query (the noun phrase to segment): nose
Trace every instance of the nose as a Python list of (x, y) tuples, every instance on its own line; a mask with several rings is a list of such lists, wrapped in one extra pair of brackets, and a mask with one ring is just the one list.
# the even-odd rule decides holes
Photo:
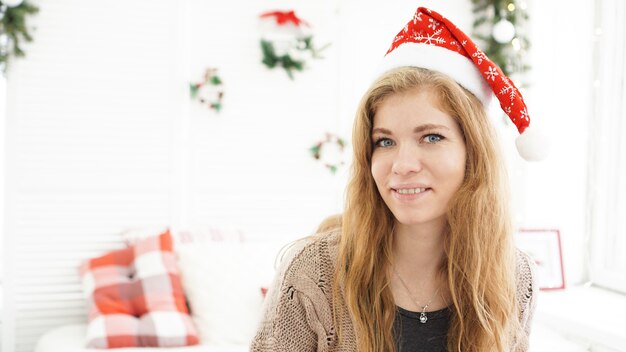
[(399, 175), (407, 175), (411, 173), (416, 173), (422, 170), (423, 166), (419, 148), (412, 146), (409, 144), (404, 144), (398, 146), (396, 154), (393, 161), (392, 168), (392, 173)]

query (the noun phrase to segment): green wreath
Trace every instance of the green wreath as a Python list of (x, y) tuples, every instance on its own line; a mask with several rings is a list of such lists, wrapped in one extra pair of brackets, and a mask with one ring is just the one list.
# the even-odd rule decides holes
[[(202, 82), (196, 83), (190, 83), (190, 93), (192, 98), (197, 100), (203, 104), (207, 104), (211, 108), (219, 112), (220, 112), (223, 106), (222, 103), (224, 95), (224, 91), (221, 87), (223, 83), (221, 79), (217, 74), (217, 69), (207, 69), (205, 72), (204, 79)], [(198, 95), (201, 88), (208, 85), (218, 87), (220, 88), (218, 91), (217, 100), (211, 101), (207, 101), (203, 98)]]
[(338, 146), (340, 151), (343, 152), (345, 148), (345, 141), (338, 136), (330, 133), (326, 133), (326, 138), (318, 142), (309, 149), (314, 159), (320, 161), (320, 160), (324, 162), (324, 166), (329, 169), (331, 173), (335, 174), (340, 166), (344, 165), (346, 163), (344, 161), (340, 161), (335, 163), (330, 163), (323, 160), (323, 153), (322, 155), (323, 147), (327, 144), (334, 144)]

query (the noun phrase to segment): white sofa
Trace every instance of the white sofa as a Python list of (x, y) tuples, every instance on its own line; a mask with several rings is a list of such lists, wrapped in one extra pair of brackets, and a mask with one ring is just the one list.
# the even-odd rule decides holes
[[(200, 345), (166, 349), (173, 352), (231, 352), (248, 351), (250, 341), (254, 335), (262, 310), (263, 298), (262, 289), (270, 286), (274, 277), (281, 250), (286, 248), (290, 241), (283, 239), (241, 241), (237, 238), (220, 237), (219, 240), (202, 238), (184, 242), (174, 232), (175, 250), (183, 287), (190, 307), (192, 318), (200, 336)], [(58, 327), (45, 333), (37, 342), (35, 352), (85, 352), (98, 350), (85, 348), (87, 323)], [(120, 352), (140, 352), (163, 351), (163, 348), (143, 348), (115, 348)]]
[[(69, 325), (60, 327), (53, 330), (48, 333), (40, 340), (35, 352), (57, 352), (62, 345), (62, 352), (72, 352), (99, 351), (84, 348), (85, 343), (84, 338), (86, 327), (85, 323), (78, 325)], [(544, 325), (540, 320), (534, 324), (531, 336), (530, 352), (566, 351), (571, 352), (581, 352), (589, 350), (587, 346), (581, 345), (569, 340), (554, 331), (550, 328)], [(167, 352), (240, 352), (249, 351), (248, 345), (235, 345), (225, 346), (202, 344), (201, 345), (177, 348), (168, 348)], [(162, 352), (164, 349), (154, 348), (142, 348), (140, 352)], [(114, 350), (117, 352), (137, 352), (137, 348), (122, 348)]]
[[(48, 332), (39, 339), (34, 352), (57, 352), (61, 351), (66, 352), (90, 352), (103, 351), (96, 349), (88, 349), (84, 347), (86, 342), (85, 339), (87, 324), (76, 324), (74, 325), (67, 325), (56, 328)], [(224, 345), (226, 346), (203, 344), (185, 347), (170, 348), (164, 349), (168, 352), (240, 352), (249, 351), (248, 345)], [(141, 348), (118, 348), (111, 350), (117, 352), (163, 352), (164, 348), (150, 348), (143, 347)]]
[[(167, 352), (238, 352), (249, 351), (249, 341), (254, 333), (262, 308), (262, 300), (256, 291), (262, 286), (269, 286), (275, 274), (275, 270), (280, 260), (288, 261), (290, 256), (297, 252), (299, 245), (286, 251), (289, 240), (251, 241), (241, 242), (227, 238), (222, 241), (191, 241), (187, 243), (177, 243), (175, 248), (184, 289), (191, 306), (193, 320), (201, 336), (201, 345), (175, 348), (167, 348)], [(86, 324), (76, 324), (58, 327), (44, 334), (36, 344), (35, 352), (95, 352), (99, 350), (85, 348)], [(587, 351), (588, 347), (572, 341), (545, 324), (542, 313), (537, 311), (532, 330), (530, 352), (565, 351)], [(163, 352), (164, 348), (117, 348), (114, 352)]]

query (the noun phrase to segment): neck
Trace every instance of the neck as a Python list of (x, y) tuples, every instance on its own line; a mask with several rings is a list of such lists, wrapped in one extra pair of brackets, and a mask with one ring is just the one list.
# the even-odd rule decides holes
[(394, 235), (393, 252), (394, 264), (399, 270), (407, 275), (424, 279), (434, 279), (439, 269), (444, 257), (444, 234), (446, 223), (445, 218), (438, 221), (418, 226), (410, 225), (396, 224)]
[[(440, 221), (416, 226), (408, 226), (396, 223), (393, 235), (393, 268), (390, 274), (396, 273), (401, 277), (402, 283), (392, 276), (391, 288), (396, 304), (402, 307), (408, 307), (414, 309), (421, 309), (430, 299), (434, 298), (429, 307), (429, 311), (446, 307), (447, 288), (445, 278), (439, 275), (440, 268), (444, 257), (444, 233), (446, 226), (446, 222), (444, 218)], [(418, 307), (408, 295), (414, 295), (414, 298), (422, 304)], [(439, 290), (436, 297), (432, 296)]]

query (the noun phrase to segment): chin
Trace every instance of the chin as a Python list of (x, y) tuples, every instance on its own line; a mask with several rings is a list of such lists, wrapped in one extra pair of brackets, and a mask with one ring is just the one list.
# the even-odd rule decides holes
[(443, 216), (437, 216), (433, 214), (408, 214), (403, 212), (401, 213), (396, 213), (392, 212), (396, 221), (397, 222), (402, 225), (407, 226), (419, 225), (441, 220)]
[(407, 215), (394, 214), (395, 220), (399, 223), (403, 225), (417, 225), (426, 222), (433, 219)]
[(404, 226), (417, 226), (425, 223), (427, 221), (414, 220), (406, 221), (402, 221), (398, 219), (395, 220), (400, 224)]

